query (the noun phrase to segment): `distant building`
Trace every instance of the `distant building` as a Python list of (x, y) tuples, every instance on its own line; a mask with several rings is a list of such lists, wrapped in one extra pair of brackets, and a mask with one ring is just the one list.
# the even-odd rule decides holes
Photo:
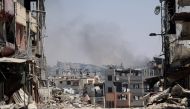
[(52, 86), (50, 81), (47, 81), (44, 80), (40, 81), (44, 83), (40, 83), (44, 85), (42, 86), (38, 89), (39, 91), (39, 95), (41, 99), (41, 101), (46, 102), (47, 102), (52, 98), (51, 94), (52, 96), (53, 84)]
[(165, 61), (161, 58), (154, 57), (154, 60), (149, 62), (145, 68), (143, 69), (142, 69), (144, 80), (144, 86), (145, 92), (157, 92), (162, 90), (161, 87), (162, 89), (161, 85), (162, 86), (161, 80), (163, 77), (163, 61)]
[(82, 94), (86, 95), (84, 94), (88, 94), (89, 98), (90, 96), (91, 103), (95, 105), (96, 106), (105, 107), (105, 103), (104, 88), (104, 83), (96, 83), (94, 84), (85, 84), (83, 92), (85, 92)]
[(75, 92), (76, 93), (82, 93), (82, 91), (85, 85), (92, 84), (92, 85), (96, 83), (100, 83), (98, 82), (100, 81), (98, 76), (85, 76), (79, 77), (81, 76), (66, 75), (68, 76), (57, 77), (53, 79), (55, 80), (53, 80), (55, 83), (56, 87), (61, 89), (68, 88), (72, 88)]
[(105, 75), (105, 92), (106, 108), (118, 108), (137, 107), (142, 107), (143, 105), (142, 97), (144, 93), (143, 86), (143, 81), (142, 74), (141, 70), (125, 69), (115, 69), (109, 68), (111, 69), (108, 69)]
[(67, 89), (72, 88), (74, 91), (74, 93), (79, 93), (80, 88), (79, 83), (79, 78), (78, 78), (74, 76), (62, 76), (64, 77), (59, 77), (54, 79), (54, 81), (56, 85), (57, 88), (63, 89)]

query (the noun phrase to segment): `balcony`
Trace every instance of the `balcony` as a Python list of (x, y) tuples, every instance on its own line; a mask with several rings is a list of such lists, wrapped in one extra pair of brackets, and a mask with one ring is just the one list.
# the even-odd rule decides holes
[(183, 12), (179, 13), (175, 13), (175, 14), (172, 19), (176, 21), (185, 21), (189, 22), (190, 20), (190, 13), (188, 12)]
[(20, 24), (21, 25), (26, 26), (26, 11), (25, 7), (18, 2), (16, 2), (16, 22)]
[(176, 34), (178, 39), (181, 40), (190, 40), (190, 14), (189, 10), (190, 6), (190, 1), (188, 0), (178, 0), (178, 8), (176, 8), (176, 13), (173, 15), (172, 20), (175, 21), (176, 25), (176, 32), (177, 32)]
[(31, 22), (30, 28), (35, 34), (37, 31), (37, 21), (32, 15), (30, 18), (30, 24)]
[(31, 32), (30, 30), (30, 32), (32, 37), (34, 37), (33, 39), (35, 39), (35, 34), (36, 36), (37, 30), (37, 21), (36, 17), (35, 17), (31, 15), (33, 13), (29, 11), (27, 11), (26, 14), (27, 20), (26, 18), (27, 22), (31, 23), (29, 24)]
[(130, 81), (142, 82), (142, 76), (138, 76), (132, 75), (130, 77)]
[[(190, 43), (188, 42), (190, 41), (179, 41), (179, 42), (173, 45), (170, 46), (172, 46), (171, 49), (171, 63), (174, 63), (187, 60), (190, 58), (190, 46), (186, 44)], [(176, 64), (175, 65), (176, 67)]]
[(190, 6), (190, 1), (188, 0), (178, 0), (178, 5), (182, 6), (182, 7), (186, 6)]

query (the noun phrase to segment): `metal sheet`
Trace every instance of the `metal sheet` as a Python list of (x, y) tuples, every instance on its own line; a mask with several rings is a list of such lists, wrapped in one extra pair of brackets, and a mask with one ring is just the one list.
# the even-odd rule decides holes
[(4, 58), (0, 58), (0, 62), (9, 63), (21, 63), (26, 62), (26, 59), (20, 59), (14, 58), (10, 58), (2, 57)]

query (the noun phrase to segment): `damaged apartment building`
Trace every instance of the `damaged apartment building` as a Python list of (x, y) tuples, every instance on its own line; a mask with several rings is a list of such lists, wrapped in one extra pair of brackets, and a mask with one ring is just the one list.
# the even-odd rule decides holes
[(99, 76), (87, 76), (89, 75), (83, 76), (69, 75), (65, 75), (65, 76), (53, 78), (53, 80), (55, 84), (56, 87), (60, 89), (63, 89), (65, 93), (66, 92), (74, 94), (82, 93), (85, 86), (90, 85), (94, 85), (96, 83), (100, 83), (100, 79)]
[(146, 66), (142, 69), (143, 73), (144, 87), (144, 89), (145, 93), (154, 92), (152, 93), (156, 92), (164, 90), (163, 89), (163, 69), (164, 59), (158, 57), (154, 57), (153, 61), (149, 61)]
[(163, 91), (152, 94), (148, 93), (144, 98), (148, 98), (147, 108), (150, 109), (158, 108), (162, 109), (171, 108), (176, 108), (185, 109), (189, 107), (190, 105), (189, 100), (190, 92), (189, 94), (190, 84), (190, 31), (190, 1), (188, 0), (160, 0), (160, 6), (155, 7), (155, 14), (157, 15), (161, 12), (161, 34), (151, 33), (150, 36), (152, 36), (161, 35), (163, 40), (162, 39), (163, 49), (163, 54), (165, 57), (164, 61), (163, 76), (164, 81), (163, 87), (164, 85), (164, 89)]
[(38, 90), (40, 86), (41, 80), (45, 80), (45, 73), (46, 59), (44, 55), (43, 46), (43, 35), (45, 24), (45, 13), (44, 0), (0, 0), (0, 106), (12, 103), (15, 104), (20, 104), (24, 106), (28, 105), (29, 101), (35, 101), (36, 103), (40, 102)]
[(189, 75), (190, 67), (190, 11), (189, 9), (190, 5), (190, 1), (188, 0), (162, 0), (160, 1), (161, 5), (161, 17), (162, 25), (161, 34), (163, 38), (164, 56), (165, 56), (164, 67), (164, 74), (163, 74), (165, 82), (165, 88), (172, 85), (174, 83), (178, 83), (184, 87), (185, 88), (190, 89), (190, 73)]
[(143, 100), (141, 99), (144, 94), (143, 81), (143, 74), (141, 70), (129, 69), (119, 69), (111, 68), (107, 70), (105, 77), (106, 78), (105, 81), (105, 104), (106, 108), (119, 108), (138, 107), (142, 107), (143, 105)]

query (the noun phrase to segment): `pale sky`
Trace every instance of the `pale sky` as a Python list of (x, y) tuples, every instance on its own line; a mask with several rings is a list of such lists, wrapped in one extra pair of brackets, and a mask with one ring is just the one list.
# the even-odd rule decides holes
[(150, 37), (148, 36), (150, 32), (160, 33), (160, 15), (156, 16), (154, 13), (154, 8), (159, 4), (159, 0), (46, 0), (46, 7), (47, 15), (46, 20), (47, 28), (46, 33), (48, 37), (45, 38), (45, 54), (47, 57), (47, 61), (49, 65), (55, 65), (57, 61), (68, 62), (85, 63), (98, 65), (111, 64), (118, 64), (122, 63), (126, 65), (135, 65), (142, 61), (146, 58), (151, 58), (160, 54), (161, 52), (161, 37)]

